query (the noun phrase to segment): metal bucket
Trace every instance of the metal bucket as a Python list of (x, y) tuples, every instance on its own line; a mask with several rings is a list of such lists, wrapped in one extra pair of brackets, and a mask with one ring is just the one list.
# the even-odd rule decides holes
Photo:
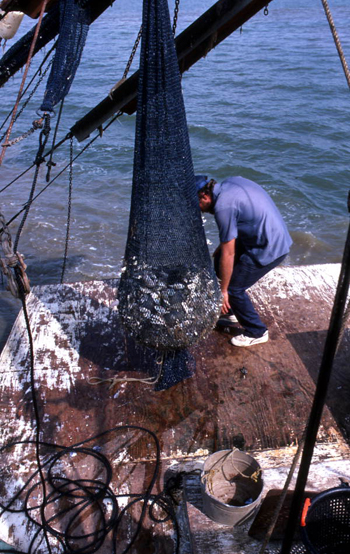
[(247, 453), (236, 450), (223, 450), (210, 455), (205, 462), (201, 477), (201, 485), (204, 513), (215, 522), (233, 527), (242, 523), (252, 516), (258, 508), (261, 500), (263, 485), (262, 471), (257, 461)]

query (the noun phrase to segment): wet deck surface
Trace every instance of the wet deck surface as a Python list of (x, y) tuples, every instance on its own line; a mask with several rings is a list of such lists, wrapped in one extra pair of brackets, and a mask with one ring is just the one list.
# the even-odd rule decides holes
[[(231, 329), (226, 332), (214, 331), (191, 350), (196, 362), (195, 375), (166, 390), (156, 391), (152, 385), (136, 382), (118, 383), (110, 389), (107, 384), (92, 386), (89, 382), (90, 377), (105, 379), (115, 376), (146, 377), (145, 368), (120, 326), (116, 302), (116, 281), (80, 283), (68, 285), (35, 287), (27, 302), (35, 349), (35, 380), (42, 426), (42, 441), (69, 446), (91, 438), (90, 444), (110, 458), (116, 479), (111, 486), (114, 491), (142, 493), (150, 481), (155, 461), (155, 448), (149, 436), (137, 431), (111, 431), (96, 439), (92, 438), (120, 425), (141, 425), (155, 433), (159, 441), (162, 461), (154, 492), (161, 491), (168, 468), (199, 461), (213, 451), (235, 447), (258, 453), (279, 448), (281, 453), (301, 438), (314, 393), (314, 384), (320, 364), (340, 267), (335, 265), (276, 268), (251, 290), (251, 295), (269, 329), (270, 342), (247, 349), (234, 348), (229, 342)], [(0, 383), (1, 444), (7, 444), (12, 441), (33, 439), (35, 422), (31, 392), (27, 334), (21, 314), (2, 353)], [(332, 445), (340, 458), (348, 457), (340, 445), (350, 437), (350, 332), (347, 328), (336, 359), (327, 403), (319, 435), (319, 442)], [(2, 466), (19, 465), (6, 473), (1, 492), (3, 499), (9, 497), (19, 476), (23, 481), (36, 469), (33, 445), (23, 445), (5, 452)], [(142, 536), (142, 544), (136, 544), (132, 552), (172, 552), (174, 546), (171, 523), (156, 526), (151, 520), (146, 520)], [(0, 526), (0, 539), (23, 546), (26, 523), (12, 527), (3, 515)], [(196, 536), (204, 537), (199, 521), (202, 516), (189, 511), (194, 544), (183, 545), (183, 552), (201, 551)], [(102, 471), (82, 455), (81, 467), (88, 467), (89, 477)], [(212, 551), (218, 554), (235, 551), (226, 540), (226, 546)], [(131, 521), (126, 521), (123, 536), (127, 536)], [(106, 543), (99, 551), (111, 552), (110, 544)], [(189, 525), (185, 516), (183, 526)], [(74, 467), (68, 469), (74, 475)]]

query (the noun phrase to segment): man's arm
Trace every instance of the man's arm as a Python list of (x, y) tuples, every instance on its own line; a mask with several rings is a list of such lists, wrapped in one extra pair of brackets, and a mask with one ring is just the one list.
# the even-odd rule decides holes
[(232, 275), (234, 263), (235, 251), (235, 245), (236, 239), (232, 239), (231, 241), (221, 243), (221, 254), (219, 268), (219, 274), (221, 291), (223, 296), (222, 305), (222, 313), (225, 314), (230, 310), (230, 307), (228, 293), (228, 289), (229, 283)]

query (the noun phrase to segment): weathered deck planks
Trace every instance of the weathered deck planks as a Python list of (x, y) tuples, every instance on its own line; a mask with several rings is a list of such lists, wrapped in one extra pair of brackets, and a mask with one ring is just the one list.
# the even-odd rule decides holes
[[(257, 452), (273, 449), (284, 451), (301, 437), (312, 400), (340, 266), (331, 265), (277, 268), (251, 289), (251, 295), (268, 327), (271, 339), (268, 343), (247, 349), (238, 349), (230, 346), (228, 333), (213, 332), (192, 349), (197, 365), (194, 376), (164, 391), (156, 392), (152, 386), (134, 382), (118, 384), (111, 390), (104, 384), (94, 387), (88, 383), (90, 377), (108, 378), (116, 374), (143, 377), (142, 370), (130, 344), (120, 326), (115, 298), (117, 280), (35, 287), (27, 302), (35, 349), (35, 378), (43, 429), (42, 440), (69, 446), (118, 425), (127, 424), (144, 426), (156, 433), (160, 442), (163, 476), (169, 466), (201, 459), (211, 451), (235, 447)], [(29, 376), (28, 337), (20, 313), (1, 356), (0, 390), (1, 443), (32, 438), (34, 422)], [(323, 417), (318, 441), (332, 444), (337, 453), (344, 439), (350, 438), (350, 332), (346, 331), (335, 363), (328, 404)], [(154, 456), (143, 438), (130, 440), (123, 459), (116, 462), (119, 471), (126, 472), (123, 483), (130, 487), (143, 482), (145, 473)], [(171, 527), (164, 525), (156, 533), (159, 545), (148, 552), (172, 552)], [(9, 537), (4, 519), (0, 524), (0, 539), (16, 541), (16, 530)], [(23, 480), (29, 475), (34, 465), (27, 463), (17, 471)], [(157, 489), (162, 489), (162, 478), (158, 478)], [(134, 469), (139, 460), (140, 468)]]

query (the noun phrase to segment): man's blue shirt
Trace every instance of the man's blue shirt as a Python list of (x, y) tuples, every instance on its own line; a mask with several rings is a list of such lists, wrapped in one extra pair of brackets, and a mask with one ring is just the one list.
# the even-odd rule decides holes
[(267, 265), (289, 252), (292, 241), (286, 226), (280, 213), (273, 201), (260, 185), (243, 177), (238, 176), (228, 178), (221, 183), (215, 184), (213, 192), (214, 206), (214, 213), (219, 232), (220, 242), (226, 242), (238, 238), (245, 251), (254, 261), (263, 266)]

